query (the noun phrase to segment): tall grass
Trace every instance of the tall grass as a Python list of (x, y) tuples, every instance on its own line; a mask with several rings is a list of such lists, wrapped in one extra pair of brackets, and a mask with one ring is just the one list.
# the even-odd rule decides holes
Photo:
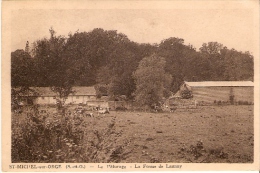
[(13, 116), (12, 119), (12, 148), (11, 157), (13, 163), (21, 162), (54, 163), (64, 163), (62, 162), (71, 163), (75, 162), (78, 163), (88, 163), (92, 162), (96, 163), (105, 162), (120, 162), (125, 159), (126, 155), (131, 151), (127, 151), (127, 146), (130, 141), (125, 141), (117, 143), (115, 142), (122, 134), (122, 132), (117, 132), (115, 126), (116, 122), (116, 118), (114, 117), (105, 129), (97, 131), (94, 127), (92, 131), (86, 131), (84, 127), (89, 124), (85, 118), (81, 116), (71, 116), (65, 111), (59, 111), (59, 113), (42, 115), (37, 111), (32, 111), (27, 114), (26, 118), (18, 120), (20, 118)]

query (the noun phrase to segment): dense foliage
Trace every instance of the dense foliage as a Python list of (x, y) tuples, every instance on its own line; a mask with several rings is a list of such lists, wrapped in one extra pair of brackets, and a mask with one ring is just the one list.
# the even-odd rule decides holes
[(150, 107), (154, 105), (160, 105), (160, 101), (161, 102), (163, 97), (168, 97), (170, 96), (169, 91), (169, 87), (171, 83), (172, 79), (171, 75), (166, 73), (165, 70), (165, 63), (166, 63), (165, 59), (154, 54), (152, 56), (146, 57), (141, 60), (137, 69), (133, 74), (133, 76), (135, 80), (136, 85), (136, 89), (134, 93), (135, 99), (140, 105), (140, 106), (144, 106), (146, 105)]
[[(32, 108), (28, 109), (26, 113), (16, 114), (12, 114), (12, 144), (11, 157), (13, 163), (19, 163), (23, 162), (28, 163), (71, 163), (97, 163), (120, 162), (132, 151), (125, 148), (129, 144), (130, 140), (123, 140), (120, 138), (122, 135), (122, 131), (116, 131), (116, 118), (114, 117), (103, 130), (96, 130), (96, 122), (88, 121), (82, 114), (71, 114), (66, 110), (53, 113), (40, 113), (37, 106), (33, 106)], [(87, 126), (91, 126), (92, 130), (88, 131), (84, 130)]]
[(234, 49), (229, 49), (221, 44), (216, 42), (204, 43), (198, 52), (192, 45), (185, 45), (183, 39), (179, 38), (169, 38), (163, 41), (159, 44), (140, 44), (129, 40), (126, 35), (119, 33), (113, 30), (108, 31), (98, 28), (88, 32), (77, 32), (73, 34), (69, 34), (68, 37), (62, 36), (56, 36), (54, 30), (50, 28), (50, 38), (45, 38), (36, 41), (28, 49), (28, 43), (25, 50), (17, 50), (11, 53), (11, 83), (12, 87), (23, 86), (52, 86), (66, 88), (70, 88), (70, 86), (88, 86), (95, 85), (106, 86), (107, 94), (112, 98), (120, 95), (124, 95), (131, 99), (136, 87), (132, 74), (136, 71), (139, 63), (142, 59), (155, 53), (159, 56), (164, 58), (166, 63), (164, 70), (172, 76), (170, 90), (175, 92), (183, 81), (205, 81), (220, 80), (225, 81), (230, 80), (253, 80), (254, 69), (253, 56), (248, 52), (240, 52)]

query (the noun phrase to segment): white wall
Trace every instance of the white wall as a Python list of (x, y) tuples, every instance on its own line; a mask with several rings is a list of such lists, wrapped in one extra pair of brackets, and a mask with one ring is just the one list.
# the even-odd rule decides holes
[(254, 87), (193, 87), (192, 88), (193, 99), (198, 100), (196, 101), (203, 102), (212, 103), (216, 100), (217, 101), (229, 101), (230, 92), (231, 88), (233, 88), (233, 93), (235, 97), (234, 96), (234, 101), (243, 101), (254, 102), (254, 96), (253, 91)]
[[(94, 96), (68, 96), (68, 97), (65, 102), (65, 104), (70, 104), (68, 103), (77, 104), (82, 103), (86, 104), (89, 101), (95, 101), (96, 99), (96, 97)], [(55, 98), (52, 96), (46, 96), (44, 97), (39, 97), (37, 98), (35, 103), (38, 104), (55, 104), (57, 103)]]
[(49, 104), (49, 97), (45, 96), (46, 97), (39, 97), (36, 99), (36, 103), (39, 104)]

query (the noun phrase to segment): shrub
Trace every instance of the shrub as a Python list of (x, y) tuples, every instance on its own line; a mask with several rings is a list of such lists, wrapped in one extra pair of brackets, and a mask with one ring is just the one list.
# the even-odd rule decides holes
[(224, 152), (223, 149), (224, 148), (217, 148), (215, 149), (209, 149), (209, 155), (212, 155), (216, 157), (217, 158), (223, 159), (227, 159), (228, 157), (228, 153)]
[[(85, 128), (88, 124), (82, 116), (71, 116), (65, 112), (63, 115), (62, 111), (53, 115), (47, 114), (45, 117), (38, 114), (29, 113), (24, 120), (18, 121), (15, 119), (12, 120), (12, 152), (11, 154), (12, 162), (22, 162), (29, 163), (38, 162), (36, 163), (48, 162), (53, 163), (62, 162), (118, 162), (125, 158), (130, 151), (126, 150), (130, 140), (122, 142), (114, 142), (121, 136), (122, 132), (116, 132), (115, 127), (115, 119), (114, 117), (108, 127), (100, 131), (95, 130), (89, 131), (86, 135)], [(92, 138), (85, 138), (88, 134)]]
[(203, 155), (202, 152), (204, 151), (203, 148), (204, 148), (203, 145), (202, 141), (199, 140), (195, 146), (191, 145), (189, 150), (187, 151), (190, 153), (194, 156), (195, 159), (197, 159)]
[(240, 100), (236, 103), (239, 105), (251, 105), (253, 103), (246, 101), (242, 101)]
[(126, 111), (127, 109), (128, 108), (122, 107), (116, 107), (116, 111)]
[(182, 90), (181, 93), (181, 97), (184, 99), (188, 99), (193, 98), (192, 91), (188, 90)]
[(228, 153), (224, 152), (224, 150), (222, 147), (218, 148), (214, 148), (206, 149), (204, 146), (202, 141), (201, 140), (197, 141), (196, 145), (190, 145), (189, 149), (188, 147), (187, 149), (185, 144), (182, 148), (181, 146), (179, 153), (181, 158), (185, 158), (187, 161), (194, 162), (201, 162), (208, 163), (215, 162), (217, 158), (218, 159), (222, 160), (224, 159), (228, 159)]
[[(79, 150), (78, 145), (79, 145), (84, 133), (77, 123), (77, 119), (73, 120), (61, 115), (55, 115), (47, 117), (36, 114), (29, 113), (24, 121), (14, 123), (12, 127), (12, 161), (15, 162), (21, 161), (24, 162), (59, 162), (63, 155), (63, 158), (72, 158), (70, 154)], [(57, 157), (59, 158), (57, 161)], [(67, 156), (70, 155), (70, 157)]]

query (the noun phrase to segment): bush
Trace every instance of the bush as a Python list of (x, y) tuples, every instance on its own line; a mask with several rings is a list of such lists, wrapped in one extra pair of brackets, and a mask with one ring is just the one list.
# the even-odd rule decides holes
[(116, 111), (126, 111), (127, 109), (128, 108), (122, 107), (116, 107)]
[[(14, 123), (12, 127), (12, 162), (60, 162), (60, 160), (68, 162), (72, 162), (74, 157), (72, 157), (72, 152), (74, 156), (77, 151), (78, 153), (81, 148), (79, 146), (84, 132), (77, 123), (77, 120), (67, 119), (67, 117), (59, 115), (53, 115), (52, 117), (42, 116), (35, 114), (29, 113), (26, 119), (20, 122)], [(67, 160), (63, 159), (67, 158)]]
[(247, 101), (243, 101), (239, 100), (237, 104), (240, 105), (251, 105), (252, 103)]
[[(129, 141), (120, 144), (119, 141), (116, 145), (115, 141), (121, 136), (122, 132), (116, 132), (115, 127), (115, 119), (114, 117), (108, 127), (101, 131), (94, 130), (90, 131), (86, 134), (85, 128), (88, 125), (83, 116), (70, 116), (69, 114), (60, 112), (52, 115), (48, 114), (44, 115), (29, 113), (24, 120), (18, 121), (15, 119), (12, 120), (12, 146), (11, 157), (13, 163), (25, 162), (26, 163), (59, 163), (64, 162), (68, 163), (79, 162), (118, 162), (125, 158), (128, 153), (127, 148)], [(86, 138), (87, 135), (91, 136), (91, 138)]]
[(182, 90), (181, 93), (181, 97), (184, 99), (188, 99), (193, 98), (192, 91), (188, 90)]
[(194, 162), (200, 162), (209, 163), (217, 161), (215, 160), (220, 160), (220, 162), (224, 159), (228, 159), (228, 153), (224, 152), (224, 148), (220, 147), (221, 148), (214, 148), (206, 149), (204, 146), (202, 141), (201, 140), (197, 141), (196, 145), (190, 145), (189, 149), (188, 147), (187, 149), (185, 144), (182, 148), (181, 146), (179, 153), (181, 158), (185, 158), (187, 161)]

